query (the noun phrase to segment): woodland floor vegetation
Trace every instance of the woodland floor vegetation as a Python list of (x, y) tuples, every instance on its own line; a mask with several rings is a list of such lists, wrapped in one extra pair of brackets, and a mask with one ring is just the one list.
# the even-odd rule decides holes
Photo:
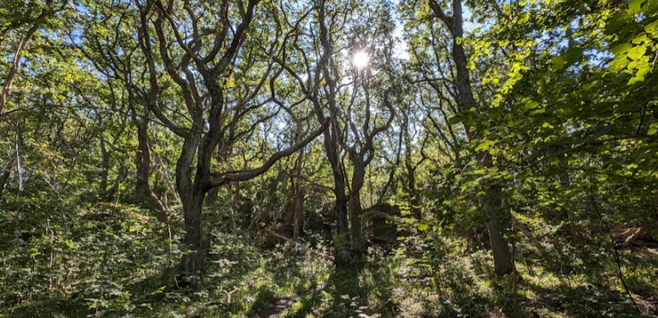
[[(178, 242), (183, 234), (180, 226), (164, 227), (151, 212), (130, 206), (97, 205), (76, 208), (77, 221), (70, 222), (68, 235), (53, 236), (51, 232), (63, 226), (53, 219), (46, 226), (33, 222), (25, 222), (22, 227), (52, 229), (44, 232), (23, 233), (23, 239), (5, 238), (2, 251), (3, 267), (1, 290), (2, 315), (16, 317), (255, 317), (279, 297), (301, 295), (278, 311), (281, 317), (412, 317), (505, 317), (514, 315), (514, 310), (522, 310), (522, 316), (559, 317), (640, 317), (618, 280), (616, 265), (603, 250), (601, 255), (561, 255), (556, 251), (538, 258), (532, 245), (520, 244), (521, 253), (515, 257), (520, 279), (514, 284), (512, 277), (499, 278), (493, 275), (493, 261), (485, 251), (468, 250), (466, 241), (441, 242), (442, 249), (434, 250), (431, 257), (424, 252), (427, 243), (413, 239), (390, 246), (373, 246), (366, 260), (336, 269), (326, 242), (319, 243), (302, 256), (298, 255), (298, 247), (285, 242), (272, 242), (267, 238), (214, 232), (203, 283), (193, 287), (179, 286), (177, 266), (182, 250)], [(658, 248), (627, 248), (621, 251), (626, 281), (639, 308), (646, 313), (655, 312), (656, 270), (658, 263)], [(2, 219), (3, 228), (15, 227), (13, 217)], [(173, 216), (171, 224), (180, 224)]]

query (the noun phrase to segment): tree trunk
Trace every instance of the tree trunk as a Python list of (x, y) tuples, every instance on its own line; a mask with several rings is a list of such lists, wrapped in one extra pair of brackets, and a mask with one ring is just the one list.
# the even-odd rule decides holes
[(227, 187), (229, 194), (228, 196), (231, 201), (230, 203), (229, 216), (229, 220), (232, 232), (235, 233), (237, 232), (237, 227), (236, 216), (238, 212), (240, 196), (240, 185), (238, 181), (233, 183), (228, 183)]
[(148, 199), (151, 191), (148, 183), (150, 167), (150, 153), (148, 145), (148, 138), (147, 134), (148, 122), (142, 118), (138, 123), (137, 132), (138, 149), (135, 157), (136, 173), (135, 193), (134, 198), (135, 202), (139, 204), (144, 204), (148, 205)]
[(115, 203), (115, 204), (118, 202), (119, 196), (118, 196), (120, 188), (121, 183), (127, 178), (128, 174), (127, 168), (123, 165), (121, 165), (119, 169), (118, 174), (113, 183), (112, 187), (111, 187), (104, 192), (103, 195), (107, 200), (112, 200), (114, 197)]
[(336, 213), (337, 217), (336, 226), (336, 237), (334, 241), (335, 245), (336, 253), (334, 261), (337, 266), (341, 267), (350, 263), (351, 259), (348, 247), (349, 245), (349, 240), (347, 210), (347, 206), (348, 198), (345, 194), (345, 187), (344, 182), (340, 182), (340, 184), (335, 183), (335, 189), (338, 189), (334, 192), (336, 197)]
[[(453, 0), (453, 15), (450, 17), (445, 14), (438, 3), (434, 0), (430, 0), (430, 6), (437, 16), (442, 20), (449, 30), (452, 36), (452, 48), (451, 52), (456, 71), (455, 85), (457, 92), (457, 104), (459, 112), (466, 112), (478, 107), (473, 94), (468, 67), (468, 60), (461, 42), (464, 37), (463, 27), (462, 0)], [(495, 211), (501, 202), (496, 196), (500, 192), (496, 190), (494, 184), (493, 188), (488, 189), (486, 201), (487, 203), (483, 205), (484, 212), (488, 220), (486, 224), (489, 233), (494, 260), (496, 274), (500, 276), (512, 273), (514, 269), (512, 257), (508, 243), (504, 236), (503, 232), (505, 227), (503, 221)], [(485, 164), (490, 164), (491, 156), (488, 152), (484, 152), (478, 156), (479, 161)], [(469, 141), (473, 140), (475, 136), (467, 123), (463, 123)]]
[(182, 201), (183, 205), (185, 234), (184, 241), (185, 246), (190, 250), (183, 256), (181, 263), (182, 274), (188, 278), (192, 276), (200, 277), (202, 273), (205, 254), (204, 238), (202, 224), (202, 209), (204, 198), (204, 194), (197, 194), (185, 197)]
[(216, 206), (216, 204), (220, 189), (220, 187), (215, 187), (210, 190), (209, 190), (205, 200), (205, 205), (211, 209), (214, 209)]
[(12, 90), (12, 86), (16, 76), (18, 74), (24, 51), (31, 41), (34, 34), (38, 29), (42, 20), (46, 15), (48, 11), (44, 10), (38, 18), (36, 23), (29, 28), (24, 36), (19, 43), (14, 54), (13, 60), (6, 77), (1, 91), (0, 92), (0, 113), (1, 115), (8, 102)]
[[(336, 265), (340, 267), (349, 264), (351, 260), (349, 249), (349, 239), (348, 214), (347, 205), (349, 198), (346, 193), (345, 176), (339, 158), (337, 140), (330, 141), (337, 136), (335, 130), (332, 137), (327, 131), (324, 136), (324, 142), (326, 154), (332, 168), (334, 184), (334, 194), (336, 202), (335, 208), (336, 214), (336, 236), (334, 240), (335, 248), (335, 256), (334, 261)], [(334, 124), (332, 121), (332, 128), (337, 129)]]
[(12, 161), (4, 166), (0, 174), (0, 201), (2, 201), (2, 195), (9, 181), (11, 174), (12, 167), (14, 166), (14, 162), (12, 159)]
[(494, 270), (496, 275), (501, 277), (510, 274), (514, 272), (514, 266), (508, 242), (507, 241), (502, 234), (504, 227), (502, 223), (496, 215), (489, 215), (489, 219), (486, 225), (488, 230), (494, 261)]
[[(297, 240), (301, 233), (303, 236), (304, 224), (304, 200), (305, 192), (302, 186), (302, 180), (293, 176), (291, 179), (291, 186), (293, 193), (293, 214), (292, 218), (293, 222), (293, 239)], [(300, 152), (300, 153), (295, 162), (294, 170), (296, 175), (301, 175), (303, 166), (304, 154), (304, 148)]]
[(293, 239), (296, 240), (299, 238), (300, 234), (303, 234), (304, 226), (304, 198), (305, 194), (301, 184), (301, 180), (295, 180), (293, 177), (293, 186), (292, 184), (293, 192)]
[(352, 183), (351, 194), (349, 202), (351, 230), (352, 250), (358, 257), (364, 254), (366, 250), (365, 239), (362, 229), (362, 216), (363, 210), (361, 205), (360, 192), (364, 184), (365, 176), (365, 165), (363, 161), (363, 157), (356, 154), (356, 152), (350, 153), (350, 157), (354, 166), (354, 169), (352, 177)]
[[(330, 33), (325, 21), (326, 17), (325, 7), (323, 3), (318, 8), (319, 38), (322, 49), (322, 55), (319, 62), (319, 66), (327, 86), (328, 91), (326, 93), (327, 102), (330, 113), (334, 118), (331, 122), (331, 126), (324, 133), (324, 146), (327, 157), (332, 169), (334, 184), (334, 194), (336, 201), (335, 209), (337, 218), (336, 223), (336, 236), (334, 240), (335, 248), (335, 256), (334, 261), (337, 267), (342, 267), (350, 263), (351, 258), (349, 251), (349, 236), (347, 203), (349, 199), (346, 192), (345, 178), (345, 174), (342, 168), (339, 153), (339, 146), (341, 135), (341, 129), (335, 118), (338, 107), (335, 99), (337, 94), (337, 86), (336, 79), (332, 72), (335, 72), (334, 65), (331, 61), (334, 53), (333, 46), (329, 34)], [(316, 90), (312, 99), (314, 103), (314, 109), (319, 122), (323, 123), (326, 119), (319, 101), (319, 90)]]
[(351, 236), (352, 252), (357, 256), (362, 256), (365, 252), (366, 248), (365, 243), (365, 238), (363, 234), (362, 227), (362, 215), (363, 211), (362, 207), (360, 203), (360, 193), (357, 191), (351, 196), (349, 201), (349, 205), (351, 232)]
[(176, 165), (176, 184), (183, 208), (184, 216), (184, 227), (185, 231), (184, 244), (187, 249), (181, 260), (181, 273), (183, 276), (183, 280), (189, 283), (190, 278), (195, 276), (200, 277), (203, 267), (203, 262), (205, 258), (202, 223), (202, 210), (205, 192), (200, 193), (195, 185), (199, 182), (198, 177), (193, 182), (192, 178), (194, 161), (197, 151), (200, 151), (199, 146), (201, 142), (201, 134), (192, 132), (184, 140), (183, 147)]
[(503, 276), (514, 272), (514, 265), (509, 245), (504, 236), (506, 222), (504, 222), (505, 218), (502, 214), (505, 212), (501, 209), (502, 201), (499, 197), (500, 191), (500, 187), (493, 185), (490, 190), (482, 205), (485, 211), (487, 219), (486, 225), (489, 235), (490, 242), (494, 260), (495, 275)]
[(167, 222), (167, 217), (164, 206), (162, 203), (153, 192), (149, 184), (149, 179), (151, 168), (151, 160), (148, 136), (148, 120), (146, 117), (142, 117), (138, 124), (137, 136), (138, 144), (138, 150), (135, 158), (136, 170), (137, 168), (135, 188), (134, 202), (144, 207), (158, 211), (156, 216), (160, 222)]
[[(409, 158), (405, 159), (405, 164), (407, 171), (407, 190), (410, 197), (410, 205), (411, 203), (410, 212), (412, 217), (418, 220), (422, 218), (420, 206), (421, 203), (416, 186), (416, 180), (415, 176), (416, 170), (413, 168)], [(410, 147), (406, 148), (409, 149)]]
[[(333, 190), (335, 199), (336, 225), (336, 235), (334, 239), (335, 251), (334, 263), (339, 267), (349, 264), (351, 260), (349, 249), (349, 237), (348, 214), (347, 204), (349, 200), (346, 190), (345, 178), (345, 174), (341, 165), (338, 148), (339, 144), (338, 138), (339, 130), (338, 124), (333, 120), (329, 129), (325, 130), (323, 134), (323, 143), (326, 155), (331, 167), (334, 184)], [(324, 122), (325, 118), (321, 110), (316, 106), (316, 113), (319, 121)], [(330, 93), (329, 97), (330, 101), (330, 109), (335, 109), (335, 103)]]
[(109, 177), (110, 163), (111, 154), (107, 150), (105, 146), (105, 141), (102, 139), (100, 139), (100, 147), (102, 158), (101, 170), (100, 175), (100, 182), (99, 189), (101, 194), (105, 194), (108, 188)]
[[(490, 243), (494, 260), (495, 272), (497, 276), (502, 276), (510, 274), (514, 272), (514, 262), (508, 241), (504, 236), (507, 224), (510, 224), (503, 215), (508, 212), (502, 206), (502, 200), (499, 198), (501, 190), (500, 185), (495, 184), (493, 185), (488, 185), (486, 191), (486, 196), (483, 200), (482, 207), (487, 219), (486, 225), (489, 235)], [(490, 153), (486, 152), (478, 156), (485, 165), (490, 165), (492, 160)]]
[[(184, 243), (189, 252), (183, 256), (181, 267), (182, 275), (202, 277), (203, 267), (206, 251), (206, 245), (204, 239), (202, 213), (204, 200), (208, 191), (212, 188), (210, 184), (211, 166), (213, 155), (221, 136), (218, 106), (222, 104), (223, 96), (221, 90), (216, 83), (205, 82), (211, 93), (214, 105), (211, 109), (211, 115), (209, 119), (209, 129), (207, 133), (200, 130), (194, 129), (186, 136), (176, 168), (176, 178), (178, 190), (183, 205), (185, 234)], [(203, 119), (197, 118), (194, 122), (201, 123)], [(193, 168), (196, 159), (196, 169)]]
[[(561, 208), (563, 209), (561, 217), (566, 224), (567, 229), (568, 233), (574, 244), (579, 245), (583, 245), (583, 239), (579, 233), (576, 229), (574, 225), (575, 219), (573, 215), (570, 211), (567, 203)], [(560, 171), (558, 177), (562, 190), (562, 191), (566, 191), (566, 189), (571, 188), (572, 184), (570, 177), (568, 173), (569, 161), (568, 157), (564, 156), (560, 156), (559, 166)]]

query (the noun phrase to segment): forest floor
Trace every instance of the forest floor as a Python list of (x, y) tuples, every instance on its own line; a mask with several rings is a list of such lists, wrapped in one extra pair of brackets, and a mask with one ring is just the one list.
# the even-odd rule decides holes
[(3, 269), (0, 273), (0, 317), (218, 317), (344, 318), (393, 317), (658, 317), (658, 251), (654, 248), (633, 248), (620, 251), (622, 273), (633, 296), (632, 300), (620, 283), (617, 264), (609, 253), (586, 261), (560, 254), (539, 256), (532, 253), (532, 246), (519, 245), (516, 265), (521, 278), (492, 276), (492, 261), (488, 251), (467, 249), (462, 241), (436, 242), (436, 249), (412, 240), (401, 242), (405, 247), (396, 249), (372, 246), (367, 260), (339, 269), (333, 265), (330, 249), (322, 242), (303, 256), (295, 255), (296, 248), (289, 245), (265, 246), (262, 238), (214, 232), (204, 277), (194, 288), (184, 288), (176, 283), (177, 263), (181, 255), (178, 245), (182, 232), (168, 227), (158, 227), (152, 218), (143, 216), (140, 211), (127, 208), (123, 210), (94, 209), (69, 226), (67, 235), (53, 236), (50, 231), (28, 233), (17, 239), (6, 229), (15, 225), (12, 220), (0, 220), (4, 236), (0, 237), (0, 255)]
[(315, 294), (321, 290), (318, 288), (311, 288), (298, 294), (294, 294), (286, 296), (274, 298), (267, 307), (261, 309), (257, 312), (255, 317), (264, 318), (275, 318), (280, 317), (281, 314), (288, 310), (299, 301), (302, 297), (306, 297), (310, 294)]

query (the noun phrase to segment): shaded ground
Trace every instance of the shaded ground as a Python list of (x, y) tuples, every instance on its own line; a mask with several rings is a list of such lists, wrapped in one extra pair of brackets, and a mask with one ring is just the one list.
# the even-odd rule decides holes
[(289, 309), (295, 304), (302, 299), (310, 294), (314, 294), (321, 289), (315, 288), (311, 288), (313, 289), (308, 289), (298, 294), (295, 294), (282, 297), (278, 297), (274, 298), (268, 306), (264, 308), (259, 310), (253, 318), (276, 318)]
[[(616, 264), (609, 255), (598, 253), (582, 261), (576, 257), (561, 261), (572, 254), (552, 252), (543, 257), (519, 252), (516, 264), (522, 278), (514, 292), (510, 278), (497, 278), (492, 275), (492, 260), (488, 251), (467, 249), (460, 241), (433, 242), (429, 245), (407, 246), (406, 250), (427, 251), (423, 253), (397, 254), (374, 249), (366, 262), (337, 269), (333, 265), (329, 250), (322, 243), (303, 257), (296, 256), (291, 245), (264, 249), (254, 237), (215, 233), (204, 281), (193, 289), (176, 287), (177, 261), (181, 254), (156, 231), (134, 230), (148, 227), (151, 223), (135, 217), (125, 210), (126, 216), (101, 219), (73, 232), (66, 241), (34, 240), (22, 245), (7, 245), (0, 253), (4, 257), (5, 267), (0, 273), (0, 317), (54, 317), (109, 317), (298, 318), (392, 317), (401, 318), (424, 317), (540, 317), (548, 318), (587, 317), (657, 317), (658, 299), (658, 252), (654, 249), (626, 249), (621, 251), (623, 271), (640, 313), (620, 286)], [(532, 246), (520, 245), (522, 251), (529, 251)]]
[(282, 312), (290, 307), (301, 298), (297, 295), (291, 295), (291, 296), (275, 298), (266, 308), (262, 309), (257, 312), (256, 317), (265, 318), (277, 318)]

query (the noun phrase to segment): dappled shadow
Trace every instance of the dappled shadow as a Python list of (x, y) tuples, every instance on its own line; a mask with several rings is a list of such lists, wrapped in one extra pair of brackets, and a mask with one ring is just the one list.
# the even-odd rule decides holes
[(523, 284), (531, 293), (526, 302), (526, 306), (541, 312), (544, 308), (548, 309), (552, 312), (561, 312), (570, 317), (640, 317), (632, 302), (625, 293), (616, 289), (600, 285), (572, 286), (565, 284), (556, 285), (549, 288), (540, 286), (527, 281)]
[(287, 313), (284, 317), (295, 318), (304, 317), (311, 312), (314, 316), (331, 318), (356, 317), (362, 314), (370, 316), (378, 314), (382, 317), (393, 317), (397, 310), (393, 301), (393, 282), (388, 268), (380, 266), (374, 262), (355, 262), (332, 270), (324, 286), (320, 289), (315, 289), (303, 296), (294, 309)]
[(80, 291), (65, 295), (60, 293), (52, 294), (47, 297), (31, 301), (25, 302), (13, 308), (9, 312), (9, 317), (86, 317), (101, 311), (107, 313), (102, 315), (111, 314), (122, 315), (121, 311), (116, 308), (104, 308), (100, 306), (93, 306), (92, 299), (102, 299), (110, 303), (123, 301), (135, 306), (135, 314), (143, 313), (147, 311), (151, 311), (156, 305), (162, 301), (166, 293), (175, 289), (175, 275), (177, 267), (171, 267), (163, 270), (160, 274), (144, 278), (138, 282), (128, 285), (124, 288), (127, 298), (121, 299), (116, 295), (112, 295), (100, 296), (99, 294), (85, 291)]
[(89, 312), (84, 300), (80, 298), (66, 297), (62, 295), (54, 295), (50, 298), (44, 298), (31, 302), (26, 302), (11, 309), (7, 314), (11, 317), (51, 317), (55, 318), (62, 317), (86, 317)]
[(294, 256), (280, 251), (267, 251), (258, 249), (245, 253), (215, 255), (209, 259), (208, 273), (214, 273), (203, 283), (208, 287), (207, 306), (195, 310), (192, 316), (207, 317), (226, 317), (230, 315), (245, 315), (249, 317), (256, 317), (261, 314), (266, 317), (279, 314), (296, 302), (300, 298), (296, 294), (307, 295), (302, 292), (316, 287), (318, 278), (314, 276), (314, 267), (319, 256), (315, 258)]
[(620, 254), (623, 273), (626, 284), (633, 296), (633, 301), (621, 286), (618, 274), (618, 266), (609, 254), (582, 251), (574, 263), (567, 262), (567, 268), (563, 264), (549, 263), (544, 266), (537, 266), (537, 262), (528, 267), (528, 279), (523, 281), (520, 288), (526, 289), (527, 298), (524, 302), (526, 306), (539, 312), (559, 312), (571, 317), (642, 317), (651, 313), (655, 313), (658, 306), (658, 291), (655, 281), (655, 269), (658, 265), (658, 258), (654, 258), (642, 249), (637, 249)]

